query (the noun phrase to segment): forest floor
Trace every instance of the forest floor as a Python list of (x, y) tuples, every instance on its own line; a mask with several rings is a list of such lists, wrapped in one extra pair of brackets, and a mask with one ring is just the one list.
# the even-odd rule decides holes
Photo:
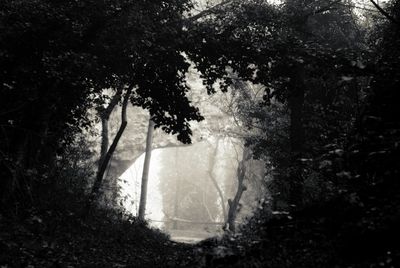
[(178, 243), (171, 240), (169, 236), (156, 229), (149, 228), (147, 224), (125, 216), (113, 210), (94, 209), (88, 214), (83, 213), (82, 206), (71, 197), (64, 196), (61, 202), (49, 201), (45, 204), (37, 205), (30, 209), (20, 210), (13, 208), (14, 213), (0, 213), (0, 268), (23, 267), (60, 267), (64, 268), (81, 267), (233, 267), (308, 267), (386, 267), (390, 268), (400, 267), (400, 254), (398, 240), (399, 236), (398, 225), (394, 225), (386, 232), (357, 232), (358, 226), (352, 224), (356, 210), (348, 210), (345, 215), (337, 214), (326, 206), (321, 210), (325, 212), (318, 214), (316, 209), (292, 217), (280, 216), (268, 221), (262, 226), (249, 224), (239, 234), (228, 234), (223, 237), (210, 238), (195, 244)]
[(61, 267), (65, 268), (80, 267), (193, 267), (199, 262), (194, 256), (194, 246), (171, 241), (167, 235), (155, 229), (150, 228), (144, 223), (122, 217), (113, 211), (97, 209), (91, 212), (89, 216), (82, 216), (79, 210), (57, 209), (52, 208), (40, 209), (35, 208), (19, 213), (18, 217), (14, 217), (4, 214), (0, 214), (0, 268), (23, 267)]

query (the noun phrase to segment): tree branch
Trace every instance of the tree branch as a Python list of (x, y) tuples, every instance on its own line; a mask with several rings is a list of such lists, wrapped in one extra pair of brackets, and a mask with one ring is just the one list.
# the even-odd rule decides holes
[(235, 1), (236, 0), (226, 0), (210, 8), (200, 12), (197, 14), (191, 17), (187, 18), (188, 23), (189, 22), (193, 22), (203, 17), (211, 14), (218, 10), (219, 8), (224, 6), (225, 5)]
[(336, 0), (338, 1), (334, 1), (329, 4), (328, 5), (321, 8), (315, 11), (314, 11), (310, 14), (308, 15), (314, 15), (325, 12), (326, 11), (327, 11), (331, 10), (332, 6), (333, 6), (340, 3), (342, 1), (340, 0)]
[(393, 23), (400, 25), (400, 22), (398, 21), (392, 16), (388, 13), (373, 0), (370, 0), (371, 3), (375, 6), (378, 11), (390, 21)]
[(112, 143), (105, 156), (97, 173), (95, 181), (92, 187), (91, 194), (87, 208), (86, 213), (88, 212), (92, 203), (97, 197), (99, 193), (100, 188), (102, 185), (104, 174), (112, 156), (124, 131), (127, 125), (127, 118), (126, 113), (127, 107), (132, 90), (132, 85), (128, 89), (123, 102), (121, 114), (121, 124), (119, 129)]

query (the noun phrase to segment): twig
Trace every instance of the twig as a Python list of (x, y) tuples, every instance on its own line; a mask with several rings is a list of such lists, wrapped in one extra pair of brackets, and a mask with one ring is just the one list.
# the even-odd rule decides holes
[(371, 3), (377, 8), (379, 12), (383, 15), (389, 20), (394, 23), (400, 25), (400, 22), (398, 21), (392, 16), (388, 13), (373, 0), (370, 0)]

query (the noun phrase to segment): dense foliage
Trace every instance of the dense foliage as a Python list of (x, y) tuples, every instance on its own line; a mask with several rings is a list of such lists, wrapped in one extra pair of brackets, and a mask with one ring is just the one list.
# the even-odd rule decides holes
[[(399, 261), (399, 249), (395, 242), (400, 238), (396, 227), (399, 223), (398, 144), (399, 124), (397, 107), (399, 82), (398, 1), (393, 2), (388, 16), (379, 23), (373, 32), (366, 32), (351, 9), (342, 2), (312, 2), (306, 5), (300, 1), (287, 1), (280, 9), (259, 1), (248, 1), (244, 3), (232, 2), (194, 26), (194, 31), (201, 41), (190, 53), (211, 91), (218, 81), (222, 90), (228, 86), (239, 92), (238, 105), (241, 119), (253, 133), (247, 140), (256, 157), (264, 160), (273, 179), (270, 187), (273, 199), (260, 202), (260, 208), (238, 236), (231, 237), (215, 245), (229, 250), (221, 254), (211, 254), (208, 265), (218, 267), (245, 267), (250, 262), (256, 267), (313, 267), (382, 266), (395, 267)], [(246, 87), (237, 83), (237, 78), (264, 86), (264, 101), (250, 99)]]
[[(233, 91), (235, 118), (248, 133), (243, 138), (252, 157), (264, 161), (266, 174), (264, 183), (272, 194), (261, 199), (257, 210), (237, 234), (228, 233), (224, 238), (206, 241), (190, 253), (184, 248), (176, 247), (170, 265), (229, 267), (395, 267), (399, 264), (400, 185), (399, 181), (400, 143), (399, 97), (400, 75), (400, 1), (394, 0), (382, 8), (374, 1), (370, 1), (378, 16), (368, 28), (359, 16), (352, 1), (310, 1), (288, 0), (279, 5), (260, 0), (226, 1), (197, 16), (184, 18), (193, 7), (190, 1), (146, 1), (116, 0), (98, 1), (2, 0), (0, 4), (0, 189), (1, 196), (0, 225), (10, 231), (0, 232), (0, 248), (11, 255), (0, 255), (0, 265), (12, 263), (18, 266), (30, 266), (29, 259), (34, 259), (36, 265), (107, 265), (119, 257), (132, 257), (131, 253), (116, 250), (130, 243), (135, 251), (147, 242), (151, 249), (146, 260), (137, 261), (137, 265), (149, 265), (159, 252), (172, 246), (165, 238), (125, 215), (116, 211), (103, 217), (97, 208), (88, 216), (81, 208), (86, 201), (85, 190), (94, 160), (87, 142), (81, 140), (79, 134), (94, 127), (90, 110), (108, 103), (109, 96), (102, 94), (106, 88), (148, 110), (156, 126), (190, 144), (190, 121), (204, 119), (188, 98), (187, 75), (191, 62), (199, 72), (209, 95), (217, 90)], [(191, 203), (185, 202), (185, 217), (205, 218), (207, 205), (201, 215), (191, 215)], [(214, 207), (210, 217), (217, 214), (217, 200), (215, 196), (207, 201)], [(182, 188), (194, 190), (193, 196), (204, 196), (200, 189), (193, 189), (182, 183)], [(101, 243), (100, 252), (92, 255), (94, 241)], [(164, 256), (153, 263), (160, 265), (171, 260)], [(112, 259), (107, 263), (103, 254), (112, 251)], [(176, 255), (181, 250), (191, 262)], [(136, 262), (132, 259), (125, 258), (124, 265)], [(140, 233), (139, 240), (132, 244), (133, 237)], [(248, 89), (258, 87), (256, 96)], [(126, 229), (131, 231), (126, 237), (122, 232)], [(17, 242), (12, 242), (11, 234), (15, 234)], [(105, 236), (96, 241), (98, 232)], [(249, 168), (242, 160), (242, 170)], [(111, 240), (115, 247), (105, 246)], [(93, 256), (101, 258), (97, 263)]]
[(0, 149), (1, 155), (2, 199), (5, 203), (10, 198), (21, 201), (32, 195), (32, 188), (39, 177), (51, 177), (56, 155), (62, 151), (62, 146), (74, 141), (74, 135), (84, 128), (88, 129), (91, 125), (86, 112), (94, 105), (106, 99), (101, 95), (103, 87), (135, 89), (131, 99), (134, 105), (139, 105), (149, 110), (157, 126), (162, 126), (166, 132), (178, 133), (178, 138), (185, 143), (190, 142), (189, 120), (202, 120), (197, 109), (192, 106), (186, 97), (187, 87), (185, 81), (185, 74), (189, 65), (180, 52), (183, 40), (182, 27), (183, 21), (182, 14), (192, 6), (186, 1), (153, 2), (145, 1), (28, 1), (1, 1), (0, 34), (1, 49), (0, 60), (2, 71), (0, 76), (1, 98), (1, 138)]

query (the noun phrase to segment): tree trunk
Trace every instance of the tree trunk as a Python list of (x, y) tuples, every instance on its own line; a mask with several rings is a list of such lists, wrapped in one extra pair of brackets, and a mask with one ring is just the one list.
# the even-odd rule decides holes
[[(303, 109), (305, 97), (305, 65), (302, 63), (293, 63), (294, 65), (289, 69), (290, 80), (288, 96), (288, 107), (290, 111), (290, 127), (289, 131), (290, 147), (290, 153), (288, 161), (289, 165), (289, 170), (287, 179), (288, 187), (288, 193), (287, 200), (291, 205), (298, 206), (302, 204), (303, 196), (303, 169), (302, 164), (299, 160), (303, 157), (305, 137), (305, 133), (303, 123)], [(300, 38), (306, 43), (310, 38), (308, 34), (308, 27), (307, 23), (309, 17), (301, 14), (305, 11), (303, 2), (298, 0), (286, 0), (286, 5), (292, 10), (298, 10), (299, 14), (292, 23), (293, 25), (300, 34)]]
[(120, 100), (123, 89), (124, 88), (120, 87), (115, 94), (106, 108), (100, 109), (99, 110), (102, 125), (101, 140), (101, 149), (100, 156), (98, 164), (98, 171), (99, 171), (101, 167), (106, 155), (109, 148), (109, 118), (116, 105), (117, 105)]
[(288, 201), (293, 205), (300, 205), (302, 202), (302, 192), (303, 184), (301, 163), (299, 161), (303, 154), (305, 137), (303, 122), (303, 109), (305, 96), (304, 73), (304, 69), (301, 65), (294, 68), (291, 79), (291, 86), (288, 99), (288, 105), (290, 112), (290, 128), (289, 132), (290, 144), (290, 156), (291, 168), (289, 174), (289, 192)]
[[(121, 118), (121, 124), (119, 129), (111, 145), (100, 164), (94, 184), (92, 188), (91, 195), (89, 204), (96, 200), (99, 194), (99, 191), (101, 187), (106, 169), (111, 158), (125, 129), (127, 125), (127, 117), (126, 113), (127, 107), (132, 90), (130, 87), (127, 92), (122, 105)], [(108, 132), (107, 135), (108, 137)]]
[(98, 171), (100, 171), (100, 169), (107, 153), (107, 151), (109, 147), (109, 122), (108, 118), (102, 117), (101, 120), (102, 127), (101, 138), (101, 145), (100, 158), (98, 164)]
[[(174, 218), (178, 218), (179, 216), (179, 204), (180, 194), (181, 178), (178, 173), (178, 148), (176, 148), (175, 151), (175, 168), (176, 172), (175, 187), (174, 209)], [(173, 228), (174, 230), (178, 229), (178, 223), (175, 219), (173, 223)]]
[(225, 222), (227, 221), (227, 217), (225, 199), (223, 193), (213, 173), (215, 167), (216, 159), (217, 161), (217, 156), (219, 145), (219, 139), (217, 139), (216, 146), (214, 151), (212, 155), (209, 159), (210, 159), (209, 164), (209, 168), (208, 172), (214, 186), (219, 196), (221, 207), (223, 215), (224, 221)]
[[(290, 133), (289, 135), (290, 139), (291, 153), (293, 157), (301, 156), (303, 150), (304, 142), (304, 137), (303, 116), (304, 94), (304, 89), (302, 85), (297, 84), (296, 87), (293, 83), (293, 87), (291, 90), (290, 95), (288, 99), (288, 104), (290, 111)], [(298, 81), (294, 83), (301, 82), (296, 79)]]
[(237, 175), (238, 185), (236, 193), (233, 202), (230, 198), (228, 201), (229, 210), (228, 211), (228, 216), (224, 229), (228, 228), (231, 232), (235, 232), (236, 230), (235, 222), (238, 210), (240, 209), (240, 202), (243, 192), (247, 190), (247, 188), (244, 184), (244, 181), (246, 177), (246, 167), (245, 165), (250, 156), (250, 152), (249, 148), (245, 147), (244, 147), (243, 151), (243, 155), (242, 159), (239, 163), (237, 170)]
[(147, 199), (147, 191), (148, 181), (150, 162), (151, 158), (152, 146), (154, 127), (155, 126), (154, 122), (150, 119), (149, 118), (148, 133), (147, 131), (146, 146), (146, 150), (144, 163), (142, 176), (141, 191), (139, 210), (138, 216), (140, 220), (144, 220), (145, 216), (145, 212)]

